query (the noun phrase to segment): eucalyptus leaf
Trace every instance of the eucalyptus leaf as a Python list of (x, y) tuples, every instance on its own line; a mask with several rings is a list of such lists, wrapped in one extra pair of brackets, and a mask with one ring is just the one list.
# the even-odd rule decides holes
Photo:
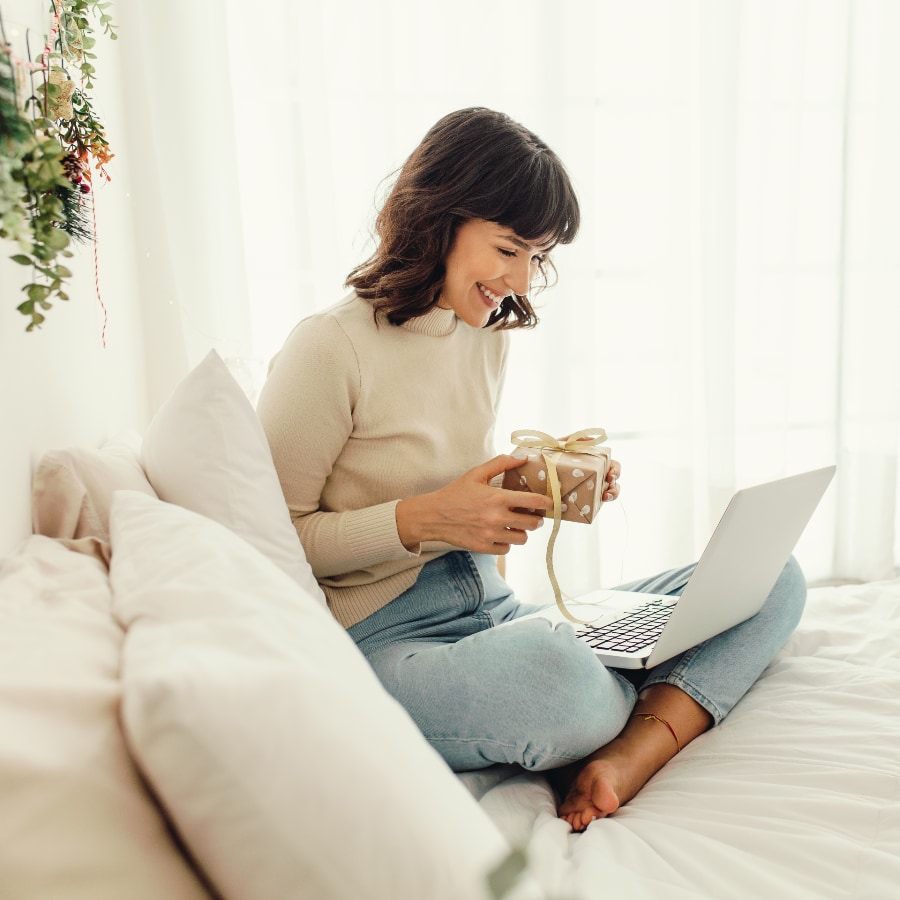
[(65, 232), (58, 228), (54, 228), (52, 232), (46, 237), (46, 242), (52, 249), (60, 250), (66, 247), (69, 242), (69, 237)]
[(50, 293), (50, 289), (46, 285), (38, 284), (31, 284), (26, 286), (26, 290), (29, 298), (32, 304), (37, 303), (42, 303)]

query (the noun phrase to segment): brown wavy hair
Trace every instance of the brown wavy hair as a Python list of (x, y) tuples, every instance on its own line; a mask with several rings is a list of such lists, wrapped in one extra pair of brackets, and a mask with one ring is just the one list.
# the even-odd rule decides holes
[[(376, 252), (349, 274), (345, 285), (373, 304), (375, 315), (382, 313), (395, 325), (426, 313), (438, 302), (445, 277), (445, 260), (461, 223), (477, 218), (501, 224), (529, 243), (569, 244), (576, 236), (580, 221), (579, 204), (568, 175), (558, 156), (533, 133), (504, 114), (483, 108), (470, 108), (453, 112), (436, 122), (400, 170), (375, 222)], [(527, 296), (512, 295), (493, 312), (485, 327), (532, 327), (539, 321)], [(547, 255), (539, 267), (543, 288), (548, 285), (548, 272), (556, 272)]]

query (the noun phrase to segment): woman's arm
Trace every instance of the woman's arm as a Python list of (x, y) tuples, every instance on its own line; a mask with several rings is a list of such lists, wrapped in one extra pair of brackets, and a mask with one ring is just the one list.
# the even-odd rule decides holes
[(321, 499), (325, 484), (353, 430), (353, 411), (359, 396), (360, 380), (359, 366), (353, 346), (332, 316), (322, 315), (305, 320), (296, 327), (272, 365), (256, 409), (267, 436), (288, 508), (315, 576), (320, 578), (353, 571), (391, 559), (407, 558), (411, 554), (400, 541), (395, 525), (394, 501), (341, 512), (321, 511)]

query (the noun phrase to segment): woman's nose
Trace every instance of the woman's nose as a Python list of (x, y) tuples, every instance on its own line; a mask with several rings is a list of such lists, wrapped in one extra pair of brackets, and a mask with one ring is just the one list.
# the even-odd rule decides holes
[(524, 259), (517, 258), (511, 261), (511, 265), (504, 280), (508, 287), (518, 295), (523, 296), (527, 295), (529, 290), (532, 276), (532, 268), (530, 258), (526, 256)]

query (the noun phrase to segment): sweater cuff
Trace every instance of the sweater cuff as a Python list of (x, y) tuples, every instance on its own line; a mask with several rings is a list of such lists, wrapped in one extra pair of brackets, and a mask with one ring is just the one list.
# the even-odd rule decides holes
[(399, 500), (395, 500), (357, 511), (346, 522), (345, 538), (360, 568), (390, 559), (405, 559), (418, 557), (420, 552), (411, 552), (401, 543), (396, 522), (396, 506)]

